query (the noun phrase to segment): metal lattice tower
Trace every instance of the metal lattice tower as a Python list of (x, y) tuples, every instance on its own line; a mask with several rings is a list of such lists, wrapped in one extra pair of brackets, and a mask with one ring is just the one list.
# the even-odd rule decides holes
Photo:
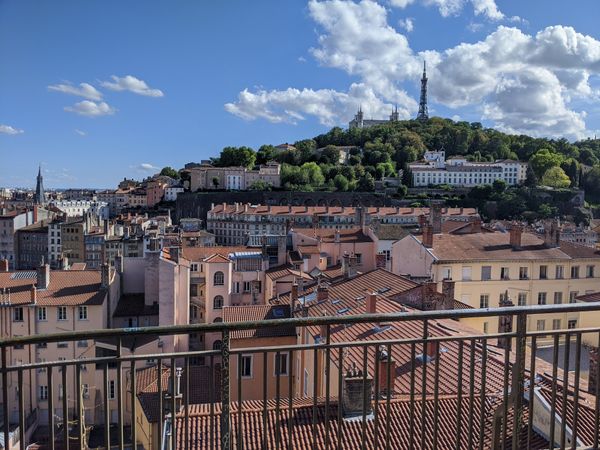
[(428, 117), (427, 96), (427, 82), (428, 80), (426, 74), (426, 64), (424, 60), (423, 75), (421, 81), (421, 89), (419, 109), (417, 117), (417, 120), (424, 121), (428, 120), (429, 116)]

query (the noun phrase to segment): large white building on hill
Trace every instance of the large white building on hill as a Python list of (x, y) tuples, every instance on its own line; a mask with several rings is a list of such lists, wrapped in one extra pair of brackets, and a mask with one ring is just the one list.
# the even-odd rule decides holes
[(499, 179), (510, 185), (517, 185), (522, 183), (526, 180), (527, 163), (513, 160), (498, 160), (494, 162), (472, 162), (461, 156), (456, 156), (446, 159), (444, 150), (439, 151), (427, 151), (424, 156), (424, 160), (410, 164), (413, 181), (413, 186), (418, 187), (423, 186), (445, 184), (453, 186), (474, 186), (484, 184), (490, 184)]

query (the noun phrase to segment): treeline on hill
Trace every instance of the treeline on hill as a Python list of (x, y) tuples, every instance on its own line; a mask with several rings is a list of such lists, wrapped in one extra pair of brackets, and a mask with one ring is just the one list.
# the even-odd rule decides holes
[[(406, 164), (422, 158), (425, 149), (436, 150), (444, 149), (447, 156), (462, 155), (473, 161), (492, 161), (500, 159), (516, 159), (530, 162), (526, 186), (544, 185), (554, 188), (584, 187), (591, 201), (600, 202), (600, 140), (585, 140), (572, 143), (565, 139), (534, 138), (526, 135), (509, 135), (493, 129), (485, 128), (479, 123), (455, 122), (449, 119), (433, 118), (425, 122), (413, 120), (401, 121), (364, 129), (344, 129), (336, 127), (324, 134), (293, 143), (295, 150), (280, 150), (271, 145), (263, 145), (256, 151), (248, 147), (227, 147), (211, 162), (218, 166), (240, 165), (250, 167), (273, 160), (282, 163), (282, 184), (285, 190), (308, 190), (373, 191), (376, 180), (389, 176), (395, 176), (400, 169), (404, 171), (403, 184), (398, 191), (399, 196), (405, 195), (412, 178)], [(335, 146), (352, 147), (347, 165), (338, 165), (339, 153)], [(254, 188), (262, 190), (269, 187), (259, 183)]]

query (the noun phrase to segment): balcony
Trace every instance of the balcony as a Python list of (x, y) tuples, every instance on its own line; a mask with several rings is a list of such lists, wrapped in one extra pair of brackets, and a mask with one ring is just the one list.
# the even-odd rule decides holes
[[(38, 408), (37, 420), (43, 427), (46, 448), (85, 448), (87, 443), (103, 448), (110, 442), (124, 449), (137, 442), (138, 448), (175, 449), (343, 448), (496, 449), (598, 448), (600, 429), (599, 375), (600, 357), (588, 364), (586, 341), (600, 338), (600, 327), (527, 332), (527, 320), (541, 314), (584, 313), (600, 310), (600, 304), (588, 303), (474, 310), (434, 311), (411, 311), (388, 314), (353, 315), (110, 330), (32, 336), (0, 340), (2, 363), (2, 415), (9, 418), (10, 426), (0, 427), (4, 442), (15, 442), (15, 430), (26, 430), (29, 411), (36, 408), (27, 404), (30, 375), (47, 387), (47, 401)], [(33, 346), (42, 342), (69, 342), (84, 339), (115, 347), (114, 355), (77, 360), (48, 361), (41, 363), (8, 364), (15, 346)], [(139, 355), (138, 343), (162, 336), (163, 340), (194, 333), (216, 336), (214, 349)], [(514, 324), (501, 333), (481, 334), (465, 326), (460, 320), (491, 319)], [(240, 338), (277, 335), (282, 327), (298, 332), (284, 335), (296, 342), (273, 345), (240, 345)], [(83, 363), (95, 368), (96, 398), (84, 399)], [(550, 353), (537, 345), (548, 338), (554, 344)], [(18, 442), (28, 444), (34, 442), (21, 431)], [(59, 396), (59, 385), (70, 387)]]

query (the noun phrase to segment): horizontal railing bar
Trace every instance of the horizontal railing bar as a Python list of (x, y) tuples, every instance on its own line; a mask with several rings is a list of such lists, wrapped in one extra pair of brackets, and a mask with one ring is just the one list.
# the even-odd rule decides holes
[(540, 305), (478, 309), (419, 311), (402, 312), (387, 314), (367, 314), (339, 316), (306, 317), (257, 321), (233, 322), (223, 322), (207, 324), (160, 326), (96, 330), (83, 332), (67, 332), (52, 334), (42, 334), (34, 336), (13, 337), (6, 339), (0, 339), (0, 347), (75, 340), (84, 336), (88, 339), (111, 339), (136, 336), (158, 336), (184, 334), (203, 332), (207, 333), (215, 332), (270, 328), (285, 326), (309, 326), (384, 322), (427, 321), (445, 319), (474, 318), (505, 316), (551, 314), (556, 314), (572, 312), (584, 312), (600, 310), (600, 301), (589, 303), (574, 303), (555, 305)]
[(574, 335), (579, 334), (596, 333), (600, 331), (600, 327), (591, 327), (587, 328), (562, 329), (542, 331), (530, 331), (526, 333), (526, 337), (530, 337), (537, 336), (535, 337), (546, 336), (550, 336), (566, 334), (570, 334)]

